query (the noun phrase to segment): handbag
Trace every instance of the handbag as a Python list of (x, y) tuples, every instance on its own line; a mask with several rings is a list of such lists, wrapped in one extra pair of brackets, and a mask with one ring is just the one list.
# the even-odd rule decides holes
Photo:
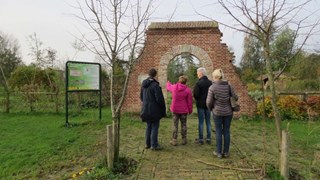
[(230, 84), (229, 86), (229, 90), (230, 98), (230, 102), (232, 110), (232, 111), (236, 112), (240, 111), (240, 105), (239, 105), (237, 100), (232, 96)]

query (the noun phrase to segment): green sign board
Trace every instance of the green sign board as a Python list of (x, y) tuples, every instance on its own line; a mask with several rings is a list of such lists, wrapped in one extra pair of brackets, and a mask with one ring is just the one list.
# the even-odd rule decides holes
[(88, 63), (76, 62), (72, 61), (67, 63), (67, 79), (68, 77), (67, 90), (70, 91), (85, 91), (96, 90), (100, 90), (100, 64), (96, 63)]

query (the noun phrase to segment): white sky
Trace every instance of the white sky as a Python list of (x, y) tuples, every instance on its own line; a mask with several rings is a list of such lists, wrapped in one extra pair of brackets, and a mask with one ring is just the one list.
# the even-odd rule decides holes
[[(78, 35), (78, 28), (81, 27), (78, 20), (70, 15), (79, 13), (69, 5), (71, 4), (75, 5), (74, 0), (0, 0), (0, 31), (17, 39), (19, 43), (23, 61), (27, 64), (32, 62), (31, 58), (28, 54), (29, 50), (29, 45), (26, 37), (36, 32), (38, 38), (43, 42), (43, 48), (50, 47), (56, 50), (60, 59), (66, 59), (66, 57), (74, 57), (76, 51), (72, 48), (71, 44), (75, 39), (74, 35)], [(177, 5), (177, 9), (172, 21), (192, 21), (209, 20), (199, 16), (194, 12), (194, 7), (198, 11), (211, 17), (216, 18), (219, 20), (224, 19), (225, 23), (226, 14), (219, 12), (219, 9), (208, 8), (207, 5), (213, 1), (211, 0), (159, 0), (157, 4), (160, 4), (151, 21), (166, 21)], [(238, 64), (242, 54), (242, 46), (243, 38), (241, 33), (220, 26), (220, 30), (224, 35), (222, 41), (234, 50)], [(75, 58), (75, 60), (90, 61), (94, 61), (94, 55), (88, 52), (80, 52)], [(316, 7), (319, 7), (320, 3), (315, 2)]]

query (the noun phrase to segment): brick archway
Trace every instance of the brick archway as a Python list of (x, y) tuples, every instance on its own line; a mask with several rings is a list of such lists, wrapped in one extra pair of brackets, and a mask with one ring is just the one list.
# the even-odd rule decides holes
[(200, 62), (200, 66), (202, 67), (206, 67), (207, 70), (208, 68), (208, 74), (211, 74), (213, 67), (212, 61), (209, 56), (207, 52), (202, 49), (198, 47), (193, 45), (189, 45), (185, 44), (186, 45), (181, 45), (175, 46), (170, 49), (161, 57), (160, 62), (161, 66), (159, 67), (158, 72), (162, 75), (158, 77), (158, 81), (162, 84), (166, 84), (168, 78), (167, 77), (167, 69), (170, 62), (172, 60), (177, 56), (183, 53), (188, 53), (191, 55), (195, 56)]
[(169, 63), (174, 57), (183, 53), (189, 53), (198, 58), (202, 66), (206, 68), (208, 73), (208, 76), (211, 80), (211, 73), (214, 69), (219, 68), (223, 69), (226, 79), (232, 84), (240, 98), (241, 111), (235, 114), (238, 116), (241, 114), (253, 115), (256, 108), (255, 102), (249, 97), (246, 86), (241, 81), (235, 70), (235, 66), (232, 64), (234, 57), (233, 53), (230, 52), (226, 44), (221, 42), (222, 33), (219, 30), (217, 22), (213, 21), (197, 21), (195, 22), (163, 22), (151, 23), (146, 33), (146, 39), (145, 48), (143, 53), (139, 60), (135, 65), (132, 73), (129, 78), (129, 81), (127, 95), (124, 102), (123, 110), (129, 112), (139, 112), (141, 107), (141, 103), (139, 98), (140, 94), (141, 82), (147, 77), (147, 73), (150, 68), (156, 68), (158, 71), (158, 79), (163, 90), (164, 94), (166, 94), (165, 86), (167, 79), (167, 68)]

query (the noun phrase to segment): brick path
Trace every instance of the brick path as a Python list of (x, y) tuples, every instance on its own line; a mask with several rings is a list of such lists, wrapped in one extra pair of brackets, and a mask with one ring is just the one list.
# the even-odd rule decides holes
[[(197, 136), (197, 119), (193, 118), (188, 118), (188, 145), (181, 145), (181, 140), (179, 139), (180, 146), (173, 146), (169, 145), (171, 129), (171, 120), (161, 121), (159, 136), (159, 140), (164, 149), (160, 151), (152, 151), (143, 149), (141, 163), (134, 178), (133, 179), (143, 179), (147, 180), (152, 179), (190, 179), (195, 180), (210, 179), (231, 179), (229, 180), (238, 179), (259, 179), (259, 175), (258, 173), (233, 170), (222, 168), (227, 167), (246, 169), (254, 169), (247, 159), (243, 156), (234, 143), (231, 144), (231, 148), (230, 157), (225, 159), (219, 159), (212, 155), (215, 148), (215, 137), (213, 133), (213, 144), (211, 145), (206, 144), (202, 145), (195, 144), (194, 140)], [(214, 164), (218, 166), (208, 165), (210, 164)]]

